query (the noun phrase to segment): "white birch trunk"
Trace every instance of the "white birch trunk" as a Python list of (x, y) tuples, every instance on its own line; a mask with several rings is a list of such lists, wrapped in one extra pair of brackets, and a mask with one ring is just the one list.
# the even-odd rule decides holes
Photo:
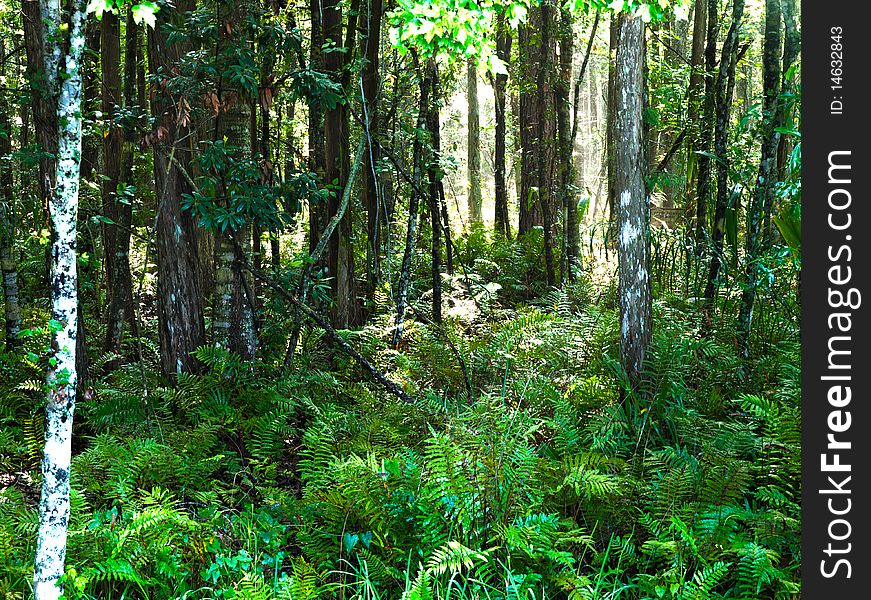
[(48, 395), (46, 409), (45, 449), (42, 464), (42, 486), (39, 507), (39, 521), (34, 578), (34, 599), (39, 600), (57, 600), (63, 591), (58, 584), (63, 575), (70, 508), (70, 470), (72, 427), (77, 376), (75, 363), (77, 322), (76, 228), (81, 154), (81, 112), (82, 92), (81, 59), (85, 43), (85, 3), (81, 0), (73, 0), (70, 10), (69, 31), (69, 48), (64, 61), (64, 77), (61, 83), (60, 63), (62, 38), (56, 30), (60, 21), (60, 3), (56, 0), (42, 0), (41, 5), (43, 19), (46, 24), (43, 34), (47, 79), (53, 91), (58, 92), (58, 146), (55, 184), (49, 206), (53, 232), (50, 273), (52, 314), (57, 329), (53, 337), (54, 363), (48, 373)]

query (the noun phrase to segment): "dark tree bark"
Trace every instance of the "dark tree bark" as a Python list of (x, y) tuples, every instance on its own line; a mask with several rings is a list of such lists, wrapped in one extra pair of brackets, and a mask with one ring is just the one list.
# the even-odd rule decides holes
[(554, 210), (552, 196), (550, 165), (553, 163), (550, 159), (553, 136), (549, 136), (548, 126), (549, 122), (549, 114), (552, 104), (552, 95), (551, 80), (553, 65), (551, 58), (551, 47), (553, 20), (553, 8), (548, 0), (544, 0), (541, 5), (541, 55), (543, 59), (537, 75), (537, 95), (536, 100), (538, 116), (537, 131), (537, 165), (538, 197), (541, 208), (543, 230), (546, 279), (548, 286), (553, 286), (555, 282), (554, 243)]
[(616, 171), (615, 184), (617, 193), (619, 234), (619, 299), (621, 319), (621, 361), (631, 386), (636, 387), (641, 381), (645, 358), (651, 337), (652, 321), (652, 296), (650, 275), (649, 202), (643, 177), (645, 165), (644, 159), (642, 114), (643, 106), (643, 59), (644, 27), (640, 17), (622, 14), (618, 17), (619, 40), (615, 65), (616, 116), (614, 126), (614, 138), (618, 142), (614, 150)]
[[(117, 224), (114, 228), (114, 246), (112, 262), (113, 274), (111, 278), (112, 286), (109, 290), (109, 311), (107, 315), (107, 333), (104, 347), (108, 351), (120, 353), (125, 320), (134, 325), (132, 286), (132, 277), (129, 258), (132, 220), (132, 198), (113, 192), (107, 199), (113, 203), (112, 213)], [(138, 53), (138, 27), (133, 20), (132, 11), (129, 11), (126, 24), (123, 101), (126, 110), (132, 110), (136, 103), (137, 88), (136, 84)], [(120, 184), (125, 188), (133, 185), (133, 168), (134, 154), (132, 132), (129, 122), (126, 127), (119, 122), (116, 127), (120, 131), (121, 139), (118, 178), (116, 185)], [(115, 135), (113, 127), (104, 142)], [(112, 109), (111, 114), (115, 114), (117, 109)]]
[[(330, 182), (325, 180), (326, 174), (324, 136), (324, 110), (317, 99), (311, 99), (308, 104), (309, 109), (308, 130), (308, 141), (309, 145), (308, 154), (310, 171), (318, 176), (324, 185)], [(323, 9), (323, 0), (310, 0), (310, 15), (311, 19), (310, 42), (310, 68), (317, 71), (324, 71), (324, 58), (322, 47), (324, 42), (322, 17)], [(319, 244), (321, 232), (329, 220), (327, 213), (327, 203), (320, 195), (311, 198), (309, 209), (309, 252), (312, 253)]]
[(717, 191), (712, 237), (712, 254), (704, 296), (709, 306), (717, 293), (720, 273), (723, 265), (723, 244), (726, 214), (729, 207), (730, 192), (728, 184), (729, 161), (728, 156), (728, 128), (730, 120), (732, 99), (735, 79), (735, 72), (738, 55), (738, 37), (745, 4), (743, 0), (733, 0), (732, 21), (724, 43), (717, 77), (715, 94), (716, 104), (716, 118), (714, 132), (714, 152), (718, 159), (716, 167)]
[(439, 191), (441, 177), (439, 164), (440, 144), (440, 100), (438, 96), (439, 84), (439, 77), (437, 69), (433, 64), (431, 79), (432, 92), (427, 118), (427, 127), (431, 150), (428, 160), (428, 166), (427, 170), (429, 183), (427, 197), (431, 228), (431, 263), (432, 293), (432, 309), (433, 321), (439, 325), (442, 321), (442, 287), (441, 283), (442, 257), (441, 251), (442, 243), (442, 221), (440, 195)]
[(518, 200), (519, 208), (518, 237), (527, 234), (533, 226), (541, 224), (540, 205), (536, 200), (535, 191), (538, 185), (536, 166), (536, 135), (538, 119), (543, 117), (536, 113), (535, 90), (535, 83), (537, 79), (537, 71), (536, 66), (540, 66), (541, 62), (535, 40), (540, 22), (540, 9), (532, 7), (529, 14), (528, 23), (520, 25), (518, 29), (518, 102), (519, 118), (518, 122), (520, 154), (519, 179), (520, 183)]
[(405, 314), (408, 302), (408, 290), (410, 283), (415, 248), (417, 237), (417, 225), (420, 200), (423, 163), (423, 144), (422, 133), (426, 130), (430, 98), (435, 71), (435, 62), (431, 59), (427, 64), (423, 73), (420, 64), (416, 64), (420, 79), (420, 91), (415, 140), (413, 144), (413, 171), (411, 196), (409, 204), (409, 213), (405, 239), (405, 247), (400, 271), (396, 297), (396, 311), (393, 344), (396, 348), (401, 344)]
[[(120, 229), (118, 225), (123, 206), (117, 197), (117, 190), (120, 179), (122, 146), (124, 134), (123, 129), (114, 117), (122, 104), (121, 51), (120, 16), (107, 11), (100, 23), (100, 53), (102, 80), (101, 105), (103, 116), (108, 128), (108, 133), (103, 138), (103, 177), (101, 195), (103, 214), (113, 222), (103, 224), (103, 238), (106, 296), (110, 303), (115, 291), (115, 263)], [(110, 331), (120, 327), (110, 322), (108, 326)]]
[(619, 43), (619, 37), (618, 18), (612, 15), (609, 31), (609, 47), (608, 96), (606, 120), (606, 146), (607, 180), (609, 221), (606, 239), (606, 247), (616, 241), (617, 217), (617, 207), (616, 203), (617, 187), (616, 175), (617, 169), (615, 150), (618, 144), (615, 134), (616, 121), (617, 117), (616, 56)]
[(687, 199), (685, 209), (687, 218), (691, 219), (694, 215), (695, 206), (691, 199), (690, 194), (695, 192), (695, 184), (697, 173), (696, 167), (698, 163), (699, 140), (700, 128), (699, 117), (703, 102), (704, 62), (704, 54), (707, 25), (707, 0), (696, 0), (693, 17), (693, 30), (690, 65), (691, 72), (687, 94), (688, 109), (687, 118), (690, 142), (687, 146), (687, 179), (686, 183)]
[(182, 196), (192, 191), (181, 169), (191, 161), (190, 130), (177, 112), (175, 99), (168, 91), (166, 77), (178, 63), (181, 57), (188, 49), (184, 43), (168, 43), (165, 28), (170, 23), (178, 24), (195, 5), (194, 0), (180, 0), (173, 9), (165, 8), (157, 13), (156, 27), (148, 30), (148, 56), (150, 73), (157, 78), (151, 111), (157, 120), (158, 128), (154, 136), (154, 171), (157, 200), (157, 274), (158, 328), (160, 348), (161, 368), (164, 377), (171, 378), (180, 373), (197, 371), (198, 365), (192, 353), (206, 342), (199, 269), (197, 228), (191, 215), (181, 209)]
[(564, 227), (561, 277), (563, 282), (574, 280), (574, 270), (577, 265), (580, 253), (578, 224), (578, 200), (574, 188), (575, 181), (569, 93), (571, 88), (573, 47), (573, 33), (571, 13), (563, 7), (561, 14), (559, 45), (559, 76), (555, 90), (555, 101), (557, 112), (558, 128), (560, 191), (562, 202)]
[[(801, 34), (798, 26), (795, 0), (782, 0), (782, 11), (785, 28), (785, 35), (783, 47), (781, 94), (796, 93), (796, 84), (794, 75), (789, 73), (799, 56), (801, 41)], [(777, 177), (781, 182), (788, 177), (788, 158), (794, 147), (793, 137), (785, 135), (780, 135), (777, 162)], [(785, 101), (778, 104), (776, 120), (776, 127), (785, 127), (795, 122), (793, 113), (797, 105), (789, 105)], [(771, 222), (771, 215), (774, 207), (772, 202), (763, 213), (763, 235), (766, 242), (771, 243), (775, 236), (776, 231)]]
[[(508, 189), (506, 179), (506, 135), (507, 131), (506, 114), (506, 90), (508, 79), (508, 74), (496, 74), (494, 84), (495, 108), (495, 213), (494, 218), (496, 231), (506, 237), (510, 238), (510, 225), (508, 205)], [(507, 66), (510, 60), (512, 39), (510, 31), (505, 21), (505, 16), (500, 13), (497, 17), (496, 35), (497, 57), (504, 62)]]
[[(715, 77), (717, 41), (719, 26), (717, 7), (718, 1), (712, 0), (707, 3), (707, 30), (705, 50), (704, 99), (702, 107), (702, 117), (696, 150), (711, 153), (715, 117), (716, 119), (716, 81)], [(699, 154), (697, 158), (697, 167), (695, 240), (697, 253), (700, 257), (704, 249), (707, 232), (708, 208), (711, 185), (711, 158), (706, 154)]]
[(756, 185), (747, 214), (747, 228), (745, 236), (745, 279), (737, 323), (737, 336), (740, 356), (745, 360), (749, 357), (749, 340), (760, 271), (758, 262), (761, 257), (764, 217), (773, 201), (777, 154), (780, 135), (776, 132), (781, 78), (781, 56), (780, 52), (782, 32), (781, 21), (781, 0), (765, 0), (765, 36), (763, 50), (763, 119), (761, 156)]
[[(334, 304), (331, 314), (334, 326), (340, 329), (359, 324), (361, 314), (357, 304), (351, 231), (353, 210), (349, 205), (335, 233), (329, 240), (327, 255), (327, 264)], [(339, 195), (347, 179), (348, 171), (348, 124), (347, 109), (342, 103), (326, 110), (324, 128), (326, 181), (331, 185), (335, 184), (336, 193), (331, 193), (327, 205), (330, 218), (338, 212), (340, 202)], [(324, 64), (326, 72), (346, 90), (348, 79), (345, 70), (354, 46), (358, 0), (352, 0), (350, 8), (346, 42), (342, 38), (342, 9), (337, 0), (323, 0), (323, 26), (325, 43), (332, 44), (337, 48), (344, 48), (345, 52), (331, 52), (326, 54)]]
[(369, 295), (373, 294), (381, 279), (380, 273), (381, 269), (382, 225), (386, 218), (385, 208), (376, 166), (380, 158), (380, 141), (379, 98), (380, 86), (379, 63), (381, 36), (382, 0), (369, 0), (369, 10), (363, 23), (366, 33), (363, 52), (366, 60), (362, 75), (365, 133), (369, 139), (367, 151), (364, 155), (362, 195), (362, 203), (367, 213), (367, 274)]
[[(4, 91), (0, 91), (0, 129), (3, 133), (0, 137), (0, 275), (3, 289), (5, 322), (5, 347), (9, 353), (20, 347), (22, 341), (17, 338), (20, 329), (21, 319), (19, 303), (19, 292), (17, 266), (15, 255), (15, 224), (12, 218), (13, 194), (12, 130), (10, 126), (8, 101)], [(0, 39), (0, 76), (5, 78), (6, 52), (4, 42)]]

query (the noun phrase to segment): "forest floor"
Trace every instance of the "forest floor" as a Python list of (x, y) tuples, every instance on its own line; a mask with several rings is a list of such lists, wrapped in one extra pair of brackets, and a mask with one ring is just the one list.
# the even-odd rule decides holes
[[(261, 337), (267, 350), (254, 366), (212, 347), (199, 350), (205, 372), (181, 377), (174, 388), (159, 382), (154, 337), (144, 336), (145, 362), (103, 369), (112, 357), (96, 357), (94, 393), (77, 406), (72, 479), (73, 494), (66, 582), (66, 598), (373, 598), (682, 598), (793, 598), (799, 596), (800, 386), (798, 327), (793, 315), (766, 304), (755, 333), (753, 362), (744, 369), (734, 343), (734, 303), (720, 302), (709, 329), (679, 272), (655, 273), (654, 334), (641, 390), (627, 391), (618, 361), (618, 319), (613, 260), (588, 257), (587, 270), (575, 283), (549, 291), (541, 280), (534, 243), (491, 242), (480, 232), (457, 241), (461, 269), (446, 278), (445, 322), (438, 328), (421, 319), (408, 324), (400, 350), (392, 348), (389, 298), (376, 292), (376, 309), (364, 328), (341, 335), (417, 401), (410, 406), (386, 392), (315, 328), (304, 332), (301, 351), (290, 369), (281, 367), (291, 311), (278, 300), (266, 302)], [(41, 446), (42, 336), (27, 338), (29, 355), (0, 354), (0, 597), (28, 598), (36, 527), (36, 476)], [(415, 293), (417, 311), (427, 315), (426, 265), (421, 265)], [(43, 311), (32, 309), (27, 319), (37, 323)]]

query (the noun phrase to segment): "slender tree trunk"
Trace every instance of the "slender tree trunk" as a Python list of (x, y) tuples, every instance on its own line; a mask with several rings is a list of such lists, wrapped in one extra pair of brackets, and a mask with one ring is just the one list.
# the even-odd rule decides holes
[[(125, 319), (133, 324), (132, 276), (129, 257), (132, 220), (132, 197), (125, 194), (120, 195), (113, 191), (107, 198), (114, 206), (111, 211), (118, 226), (110, 226), (113, 230), (114, 244), (112, 264), (113, 274), (110, 280), (113, 284), (109, 290), (109, 311), (107, 317), (107, 332), (105, 350), (120, 353)], [(136, 103), (136, 87), (138, 48), (138, 28), (129, 11), (126, 26), (124, 80), (123, 98), (125, 107), (129, 112)], [(104, 142), (115, 135), (115, 129), (119, 130), (121, 138), (118, 179), (116, 183), (116, 190), (120, 185), (124, 189), (133, 185), (133, 163), (134, 159), (133, 132), (118, 124), (104, 140)], [(113, 74), (112, 79), (120, 79), (120, 74)], [(111, 41), (110, 46), (114, 45), (116, 41)], [(113, 147), (118, 141), (112, 141)], [(113, 107), (111, 114), (116, 113)], [(106, 153), (108, 148), (104, 146)]]
[[(702, 107), (702, 120), (698, 140), (697, 150), (709, 153), (712, 149), (712, 142), (716, 112), (716, 79), (715, 79), (717, 39), (719, 31), (719, 19), (716, 0), (710, 0), (707, 4), (707, 30), (705, 52), (704, 101)], [(706, 245), (705, 240), (707, 234), (708, 208), (711, 184), (711, 158), (706, 154), (699, 154), (697, 158), (697, 170), (695, 235), (696, 249), (697, 253), (700, 257)]]
[(441, 211), (439, 190), (441, 175), (438, 161), (440, 153), (440, 124), (439, 106), (440, 100), (438, 96), (439, 84), (439, 78), (437, 68), (433, 65), (432, 74), (432, 91), (427, 118), (427, 128), (430, 140), (431, 154), (428, 158), (428, 211), (430, 215), (431, 227), (431, 267), (432, 287), (432, 320), (439, 325), (442, 321), (442, 286), (441, 282), (442, 260), (441, 248), (442, 244), (442, 234)]
[[(329, 240), (327, 256), (327, 263), (333, 298), (335, 303), (331, 314), (334, 327), (341, 329), (360, 323), (356, 299), (356, 287), (354, 279), (353, 250), (351, 239), (352, 211), (349, 205), (337, 230)], [(331, 193), (327, 204), (329, 217), (338, 213), (339, 195), (347, 178), (348, 168), (346, 150), (348, 143), (348, 124), (346, 108), (342, 104), (326, 110), (324, 132), (325, 148), (326, 179), (330, 184), (339, 183), (335, 187), (335, 193)], [(356, 24), (356, 0), (352, 0), (349, 16), (348, 41), (342, 41), (342, 7), (336, 0), (323, 0), (323, 26), (325, 42), (345, 49), (348, 53), (352, 51)], [(331, 52), (326, 54), (324, 65), (333, 80), (347, 88), (347, 76), (343, 71), (349, 58), (345, 53)]]
[[(506, 135), (507, 131), (506, 114), (506, 90), (508, 78), (508, 74), (496, 74), (494, 85), (495, 107), (495, 179), (494, 183), (495, 197), (495, 213), (494, 218), (496, 231), (506, 237), (510, 238), (510, 225), (508, 205), (508, 189), (506, 179)], [(505, 21), (505, 16), (500, 13), (497, 17), (497, 24), (496, 28), (497, 36), (497, 55), (507, 66), (510, 60), (512, 37)]]
[[(795, 0), (782, 0), (782, 10), (785, 27), (785, 35), (783, 52), (781, 93), (795, 93), (795, 76), (789, 72), (799, 57), (801, 42), (801, 34), (798, 27)], [(777, 162), (777, 180), (784, 181), (788, 175), (788, 160), (794, 146), (791, 136), (780, 135)], [(793, 112), (795, 108), (790, 109), (785, 102), (779, 102), (776, 121), (776, 127), (784, 127), (791, 126), (794, 122)], [(771, 224), (771, 215), (774, 208), (772, 201), (763, 214), (763, 223), (762, 227), (764, 238), (769, 244), (773, 241), (776, 231)]]
[(183, 195), (192, 192), (180, 166), (188, 166), (191, 156), (190, 129), (177, 111), (177, 99), (169, 93), (165, 76), (175, 68), (181, 57), (188, 49), (183, 42), (169, 43), (165, 29), (170, 24), (178, 25), (195, 5), (194, 0), (181, 0), (172, 8), (164, 8), (156, 13), (156, 26), (148, 32), (148, 48), (149, 70), (157, 80), (154, 88), (156, 92), (152, 100), (152, 112), (157, 122), (157, 129), (153, 133), (154, 171), (157, 206), (156, 222), (158, 330), (162, 375), (167, 378), (172, 378), (183, 372), (195, 372), (199, 367), (192, 353), (205, 343), (205, 329), (199, 264), (197, 227), (192, 216), (181, 208)]
[[(103, 136), (103, 177), (101, 193), (102, 213), (113, 222), (103, 224), (103, 241), (106, 288), (106, 296), (110, 303), (115, 293), (115, 286), (117, 241), (120, 229), (117, 225), (122, 204), (116, 196), (120, 176), (122, 148), (124, 133), (122, 128), (115, 118), (117, 110), (122, 107), (121, 51), (120, 16), (106, 11), (100, 23), (100, 54), (102, 81), (101, 101), (103, 118), (108, 128), (107, 134)], [(122, 328), (123, 324), (118, 325), (108, 322), (109, 331)], [(106, 345), (113, 337), (110, 333)]]
[(643, 107), (643, 59), (644, 27), (640, 17), (621, 14), (618, 18), (619, 38), (615, 67), (616, 115), (613, 135), (618, 142), (614, 150), (616, 171), (615, 182), (618, 198), (619, 243), (619, 299), (621, 319), (621, 360), (630, 384), (635, 388), (641, 380), (645, 357), (651, 337), (652, 322), (649, 223), (649, 202), (643, 177), (644, 161), (642, 113)]
[(382, 224), (386, 217), (379, 179), (376, 166), (380, 158), (379, 88), (380, 88), (379, 63), (381, 35), (382, 0), (369, 0), (369, 10), (365, 20), (366, 35), (363, 53), (366, 59), (362, 77), (364, 121), (369, 143), (364, 158), (362, 196), (362, 202), (367, 214), (367, 266), (368, 290), (371, 296), (381, 280), (381, 268)]
[[(5, 134), (0, 136), (0, 273), (3, 288), (5, 323), (5, 346), (8, 353), (15, 350), (22, 344), (18, 337), (21, 323), (17, 266), (15, 255), (15, 224), (13, 220), (12, 209), (14, 205), (12, 158), (12, 130), (10, 126), (9, 109), (6, 94), (0, 91), (0, 130)], [(5, 77), (6, 53), (4, 41), (0, 39), (0, 76)]]
[(519, 134), (520, 157), (519, 179), (520, 179), (518, 236), (526, 235), (536, 224), (541, 224), (539, 203), (534, 200), (538, 186), (536, 166), (536, 133), (539, 119), (544, 115), (537, 114), (535, 98), (533, 92), (537, 75), (536, 65), (540, 68), (541, 63), (534, 40), (540, 19), (540, 9), (533, 6), (530, 10), (528, 23), (520, 25), (518, 29), (518, 54), (519, 118), (518, 122)]
[(616, 203), (617, 189), (616, 175), (618, 167), (616, 163), (616, 147), (619, 145), (615, 133), (618, 103), (616, 81), (617, 75), (615, 66), (619, 40), (618, 17), (612, 14), (609, 31), (609, 50), (610, 58), (609, 65), (608, 96), (606, 122), (606, 140), (607, 158), (609, 223), (606, 238), (606, 246), (616, 241), (617, 219), (617, 207)]
[(725, 221), (730, 195), (728, 184), (729, 161), (728, 156), (728, 134), (738, 49), (738, 36), (744, 9), (744, 0), (733, 0), (732, 22), (724, 43), (716, 84), (715, 96), (716, 100), (716, 119), (714, 133), (714, 150), (718, 159), (716, 167), (717, 191), (712, 238), (712, 253), (707, 282), (704, 296), (709, 306), (716, 294), (723, 263), (723, 241), (725, 229)]
[(420, 185), (422, 177), (423, 161), (423, 143), (422, 134), (425, 130), (433, 78), (436, 66), (432, 58), (426, 66), (426, 72), (421, 74), (421, 66), (417, 68), (420, 78), (420, 95), (415, 138), (413, 145), (413, 185), (409, 207), (409, 213), (406, 233), (405, 248), (399, 278), (396, 297), (396, 311), (393, 344), (396, 348), (401, 344), (405, 314), (408, 301), (408, 294), (417, 236), (417, 226), (420, 198)]
[[(255, 357), (257, 346), (252, 287), (240, 264), (234, 239), (247, 255), (251, 252), (252, 224), (246, 224), (235, 231), (217, 232), (215, 248), (215, 283), (213, 303), (212, 335), (214, 344), (231, 350), (248, 359)], [(226, 139), (227, 146), (233, 149), (236, 160), (250, 160), (250, 105), (241, 96), (241, 91), (224, 89), (222, 102), (230, 107), (217, 119), (218, 139)], [(220, 184), (221, 196), (226, 196), (226, 187)], [(223, 197), (221, 202), (229, 202), (229, 198)]]
[(707, 26), (707, 0), (696, 0), (694, 8), (693, 21), (693, 30), (690, 66), (691, 70), (687, 96), (688, 105), (687, 120), (690, 129), (689, 134), (690, 142), (687, 146), (687, 171), (686, 188), (687, 192), (686, 213), (688, 218), (692, 218), (694, 206), (690, 199), (690, 191), (694, 190), (695, 178), (697, 174), (696, 167), (698, 162), (699, 140), (700, 127), (699, 120), (700, 111), (703, 102), (704, 60), (705, 37)]
[[(330, 183), (326, 179), (324, 121), (324, 112), (317, 98), (309, 102), (308, 142), (309, 146), (308, 153), (310, 171), (318, 176), (324, 186)], [(324, 9), (323, 0), (310, 0), (311, 29), (310, 34), (310, 68), (320, 72), (324, 71), (324, 57), (322, 49), (324, 43), (322, 18)], [(310, 200), (309, 213), (309, 252), (313, 253), (319, 242), (321, 232), (328, 222), (327, 203), (324, 198), (315, 194)]]
[(63, 43), (61, 4), (44, 0), (39, 7), (40, 38), (43, 55), (43, 66), (56, 124), (56, 170), (49, 203), (52, 232), (50, 281), (52, 318), (58, 325), (52, 339), (53, 361), (47, 376), (49, 392), (46, 406), (45, 439), (34, 576), (34, 599), (39, 600), (57, 600), (62, 592), (59, 583), (64, 571), (70, 504), (70, 471), (73, 415), (76, 398), (76, 348), (78, 325), (76, 238), (82, 127), (82, 83), (81, 64), (85, 43), (85, 2), (76, 0), (69, 6), (68, 45)]
[(555, 89), (558, 129), (560, 177), (560, 191), (564, 215), (563, 254), (562, 282), (570, 282), (574, 280), (574, 270), (577, 265), (580, 252), (579, 242), (578, 201), (574, 188), (575, 182), (571, 125), (571, 112), (569, 95), (571, 87), (573, 48), (573, 25), (571, 13), (564, 7), (561, 12), (559, 47), (559, 76)]
[(541, 61), (537, 75), (536, 109), (538, 114), (536, 147), (537, 153), (537, 167), (538, 197), (542, 216), (546, 278), (547, 286), (553, 286), (555, 282), (554, 241), (554, 221), (550, 172), (551, 138), (548, 134), (548, 118), (551, 107), (551, 76), (552, 72), (551, 53), (551, 38), (553, 22), (553, 9), (548, 0), (544, 0), (541, 5)]
[(477, 62), (474, 58), (468, 60), (467, 67), (468, 137), (468, 150), (467, 154), (468, 164), (468, 178), (469, 182), (467, 203), (470, 224), (482, 223), (482, 211), (480, 139), (480, 120), (478, 96)]
[(738, 317), (737, 332), (739, 354), (745, 361), (749, 356), (749, 341), (758, 281), (761, 273), (757, 262), (761, 259), (764, 215), (773, 200), (779, 135), (776, 130), (778, 113), (781, 74), (780, 51), (782, 33), (781, 20), (781, 0), (765, 0), (765, 35), (763, 51), (763, 125), (760, 162), (756, 186), (747, 215), (747, 228), (745, 236), (745, 280)]

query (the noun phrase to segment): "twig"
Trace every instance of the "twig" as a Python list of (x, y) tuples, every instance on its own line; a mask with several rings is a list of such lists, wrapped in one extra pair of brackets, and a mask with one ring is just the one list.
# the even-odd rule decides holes
[[(251, 273), (254, 277), (267, 285), (289, 301), (305, 315), (325, 331), (328, 336), (340, 349), (352, 358), (367, 372), (389, 392), (404, 402), (416, 405), (419, 401), (402, 390), (400, 385), (383, 374), (345, 340), (331, 324), (322, 316), (309, 307), (293, 294), (285, 289), (281, 284), (268, 275), (248, 264), (247, 257), (243, 257), (242, 268)], [(238, 242), (233, 240), (237, 247)]]

